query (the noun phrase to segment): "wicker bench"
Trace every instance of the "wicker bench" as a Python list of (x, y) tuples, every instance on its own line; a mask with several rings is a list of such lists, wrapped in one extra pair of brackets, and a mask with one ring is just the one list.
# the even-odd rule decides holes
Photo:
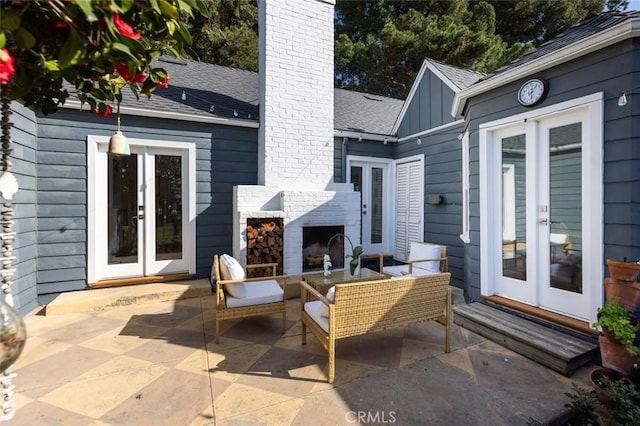
[[(425, 321), (436, 320), (445, 326), (445, 352), (450, 352), (450, 339), (453, 316), (451, 306), (450, 273), (446, 272), (426, 276), (397, 278), (349, 284), (339, 284), (335, 286), (335, 293), (333, 303), (306, 282), (301, 282), (301, 296), (302, 344), (306, 344), (307, 327), (318, 338), (329, 356), (328, 382), (333, 383), (335, 376), (335, 357), (336, 341), (344, 338), (381, 330), (400, 327)], [(328, 316), (323, 316), (320, 312), (324, 309), (328, 310)]]

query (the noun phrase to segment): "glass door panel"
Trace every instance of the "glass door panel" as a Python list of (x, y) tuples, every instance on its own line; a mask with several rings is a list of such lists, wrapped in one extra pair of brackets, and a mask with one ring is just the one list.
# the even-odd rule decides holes
[(107, 214), (108, 220), (109, 237), (107, 241), (108, 249), (108, 264), (135, 264), (139, 262), (140, 247), (139, 243), (140, 231), (138, 219), (139, 193), (139, 184), (138, 155), (134, 154), (124, 157), (108, 156), (108, 210)]
[(373, 167), (371, 170), (371, 186), (370, 231), (370, 242), (373, 244), (378, 244), (382, 243), (383, 225), (383, 168)]
[(502, 162), (502, 263), (502, 276), (525, 282), (527, 277), (526, 262), (527, 238), (526, 225), (526, 187), (527, 183), (526, 168), (526, 139), (524, 134), (502, 138), (501, 142)]
[(155, 221), (155, 255), (157, 260), (181, 259), (183, 255), (182, 214), (182, 169), (181, 156), (157, 155), (155, 159), (155, 210), (156, 214)]
[(581, 122), (549, 129), (549, 207), (550, 287), (576, 293), (582, 293), (582, 169), (581, 164), (582, 150)]

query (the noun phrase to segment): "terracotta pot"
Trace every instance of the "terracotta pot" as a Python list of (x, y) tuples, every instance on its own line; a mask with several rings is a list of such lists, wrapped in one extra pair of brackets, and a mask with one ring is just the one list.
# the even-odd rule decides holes
[(619, 299), (619, 303), (631, 312), (635, 312), (640, 304), (640, 283), (637, 282), (619, 281), (612, 278), (605, 278), (605, 290), (606, 298), (610, 299), (615, 296)]
[(630, 385), (634, 383), (629, 378), (617, 371), (607, 368), (599, 368), (591, 371), (591, 381), (599, 400), (604, 403), (608, 403), (612, 400), (605, 394), (604, 389), (606, 388), (608, 381), (615, 382), (622, 379)]
[(640, 264), (631, 262), (622, 262), (609, 259), (607, 261), (611, 277), (617, 281), (629, 282), (633, 282), (637, 281), (638, 274), (640, 273)]
[(602, 365), (625, 375), (629, 376), (634, 368), (635, 357), (631, 357), (628, 353), (625, 345), (619, 344), (617, 341), (610, 339), (603, 335), (600, 335), (598, 339), (600, 347), (600, 351), (602, 360)]

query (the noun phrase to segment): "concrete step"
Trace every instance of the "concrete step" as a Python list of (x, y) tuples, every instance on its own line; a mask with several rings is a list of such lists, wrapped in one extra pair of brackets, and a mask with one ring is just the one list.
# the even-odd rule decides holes
[(569, 377), (577, 368), (592, 361), (598, 350), (598, 344), (592, 339), (577, 337), (561, 331), (555, 330), (532, 321), (487, 305), (475, 302), (467, 304), (458, 304), (453, 306), (454, 316), (454, 322), (462, 327), (466, 328), (516, 352)]
[(136, 304), (143, 304), (149, 302), (167, 301), (188, 298), (209, 296), (213, 293), (208, 279), (191, 279), (191, 280), (123, 286), (119, 287), (85, 290), (62, 293), (45, 306), (45, 315), (56, 315), (72, 313), (92, 312)]

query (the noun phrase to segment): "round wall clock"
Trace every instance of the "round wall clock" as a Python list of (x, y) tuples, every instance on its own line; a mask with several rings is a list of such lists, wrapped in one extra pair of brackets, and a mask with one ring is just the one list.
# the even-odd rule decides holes
[(547, 93), (548, 86), (546, 81), (542, 79), (538, 78), (534, 78), (527, 81), (520, 87), (517, 97), (520, 104), (524, 106), (529, 107), (534, 105), (542, 101), (545, 97)]

